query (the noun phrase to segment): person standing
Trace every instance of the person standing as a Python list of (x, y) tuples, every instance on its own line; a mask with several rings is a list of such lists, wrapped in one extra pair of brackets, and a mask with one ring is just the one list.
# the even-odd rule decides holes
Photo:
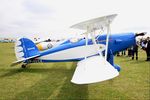
[(147, 37), (147, 38), (146, 51), (147, 57), (146, 61), (150, 61), (150, 37)]
[(136, 60), (138, 60), (138, 45), (137, 44), (133, 46), (132, 49), (132, 60), (134, 60), (134, 55), (136, 55)]
[(132, 53), (131, 47), (129, 48), (128, 49), (128, 57), (131, 57)]

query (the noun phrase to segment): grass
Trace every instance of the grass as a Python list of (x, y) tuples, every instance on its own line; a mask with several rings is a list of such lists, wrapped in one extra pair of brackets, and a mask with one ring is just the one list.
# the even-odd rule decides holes
[(12, 67), (8, 66), (15, 60), (14, 50), (13, 48), (14, 44), (8, 43), (0, 43), (0, 99), (3, 100), (13, 100), (11, 99), (18, 100), (23, 100), (46, 99), (62, 99), (66, 100), (75, 99), (75, 100), (82, 99), (89, 99), (112, 100), (150, 100), (150, 62), (145, 61), (146, 57), (145, 52), (141, 50), (140, 49), (139, 55), (139, 59), (138, 61), (134, 60), (129, 60), (132, 58), (126, 57), (115, 57), (115, 63), (121, 66), (121, 71), (119, 76), (111, 80), (93, 84), (87, 85), (76, 85), (71, 83), (70, 81), (71, 79), (76, 66), (76, 62), (56, 63), (52, 63), (42, 64), (44, 63), (36, 64), (32, 64), (26, 69), (21, 69), (20, 66)]

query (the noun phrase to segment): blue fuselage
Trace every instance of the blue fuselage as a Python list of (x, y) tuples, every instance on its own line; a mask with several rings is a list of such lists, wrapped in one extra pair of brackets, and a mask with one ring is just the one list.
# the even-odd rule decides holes
[[(112, 34), (109, 39), (108, 52), (111, 50), (111, 51), (114, 55), (115, 53), (126, 49), (132, 46), (133, 44), (134, 46), (136, 42), (135, 38), (135, 34), (133, 33), (124, 33), (120, 34)], [(75, 48), (82, 46), (84, 46), (86, 42), (87, 41), (83, 38), (76, 42), (72, 42), (69, 40), (68, 40), (61, 44), (57, 46), (52, 48), (45, 51), (42, 51), (40, 54), (41, 57), (44, 56), (48, 55), (49, 54), (53, 54), (58, 53), (58, 52), (67, 50)], [(54, 62), (69, 61), (78, 61), (84, 59), (84, 57), (80, 58), (74, 58), (70, 59), (56, 60), (50, 59), (45, 60), (41, 58), (42, 61), (43, 62)], [(105, 46), (106, 42), (106, 35), (98, 35), (96, 38), (97, 45), (98, 44), (104, 44)], [(93, 45), (93, 43), (91, 39), (88, 39), (88, 45)], [(84, 52), (86, 52), (85, 50)]]

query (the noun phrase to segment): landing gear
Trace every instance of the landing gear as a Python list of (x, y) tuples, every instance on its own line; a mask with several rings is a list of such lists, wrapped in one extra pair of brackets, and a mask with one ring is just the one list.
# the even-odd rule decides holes
[(26, 68), (27, 66), (27, 64), (23, 64), (22, 63), (21, 68)]

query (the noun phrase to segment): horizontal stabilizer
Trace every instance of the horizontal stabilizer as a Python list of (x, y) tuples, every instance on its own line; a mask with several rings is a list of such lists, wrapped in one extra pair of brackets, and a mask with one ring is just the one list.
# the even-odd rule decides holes
[(72, 78), (71, 82), (77, 84), (87, 84), (99, 82), (111, 79), (119, 75), (119, 72), (108, 62), (102, 57), (100, 56), (92, 56), (94, 57), (86, 58), (86, 59), (79, 62), (78, 61), (77, 67)]
[(38, 57), (40, 55), (36, 55), (31, 57), (21, 59), (21, 60), (16, 61), (11, 64), (11, 66), (14, 66), (19, 64), (25, 61)]

